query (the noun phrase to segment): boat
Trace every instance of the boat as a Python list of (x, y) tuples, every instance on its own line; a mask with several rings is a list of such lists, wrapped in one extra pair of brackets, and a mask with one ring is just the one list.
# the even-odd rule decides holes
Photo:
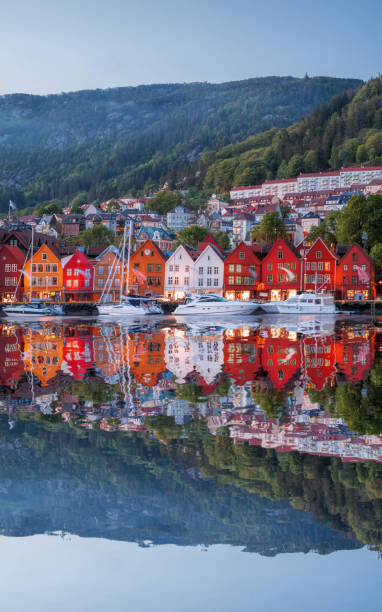
[[(117, 258), (115, 256), (114, 264), (111, 270), (101, 297), (97, 305), (99, 315), (105, 315), (114, 317), (129, 316), (146, 316), (150, 314), (148, 306), (141, 303), (134, 298), (124, 294), (124, 280), (121, 282), (119, 303), (108, 303), (103, 302), (103, 297), (109, 282), (112, 283), (115, 275)], [(125, 223), (122, 245), (122, 278), (124, 278), (126, 239), (126, 225)], [(129, 270), (131, 243), (132, 223), (130, 220), (128, 251), (128, 256), (127, 269)], [(127, 277), (127, 282), (126, 293), (128, 293), (128, 274)]]
[(3, 308), (3, 312), (8, 316), (13, 317), (21, 316), (19, 317), (38, 317), (40, 318), (46, 316), (56, 316), (54, 309), (46, 305), (39, 301), (34, 302), (27, 302), (24, 304), (11, 304)]
[(248, 301), (244, 301), (228, 300), (217, 294), (209, 293), (204, 294), (196, 294), (189, 297), (184, 304), (180, 304), (173, 312), (174, 315), (217, 315), (215, 316), (228, 315), (251, 314), (258, 308), (258, 304)]
[(261, 309), (267, 313), (288, 314), (336, 314), (336, 308), (333, 295), (321, 293), (311, 293), (305, 292), (298, 295), (294, 296), (282, 301), (265, 302), (261, 304)]

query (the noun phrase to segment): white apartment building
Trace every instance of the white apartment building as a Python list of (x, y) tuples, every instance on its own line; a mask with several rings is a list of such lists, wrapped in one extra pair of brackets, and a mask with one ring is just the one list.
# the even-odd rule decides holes
[(264, 195), (262, 193), (262, 185), (257, 185), (255, 186), (246, 186), (233, 188), (230, 192), (230, 196), (231, 200), (237, 200)]
[(166, 329), (164, 356), (166, 367), (176, 378), (176, 383), (184, 383), (187, 376), (195, 371), (203, 378), (207, 384), (211, 384), (221, 372), (223, 367), (224, 361), (223, 350), (224, 346), (222, 334), (209, 334), (201, 333), (191, 336), (184, 330), (176, 329)]
[(185, 207), (178, 205), (173, 210), (168, 212), (166, 220), (167, 226), (169, 228), (175, 232), (181, 231), (190, 225), (194, 217), (194, 215), (190, 210)]
[(218, 293), (219, 295), (223, 295), (224, 262), (222, 255), (214, 248), (209, 244), (201, 253), (194, 263), (195, 270), (195, 274), (194, 276), (196, 284), (195, 290), (199, 293), (204, 292)]
[(351, 185), (358, 184), (366, 185), (376, 179), (382, 179), (382, 167), (368, 167), (358, 166), (360, 167), (342, 168), (340, 172), (340, 187), (350, 187)]
[(262, 196), (275, 196), (281, 199), (288, 193), (297, 192), (297, 180), (295, 177), (290, 179), (268, 180), (263, 183), (262, 188)]
[(340, 187), (340, 171), (335, 171), (333, 172), (325, 172), (305, 174), (300, 174), (297, 178), (297, 192), (316, 191), (335, 189)]

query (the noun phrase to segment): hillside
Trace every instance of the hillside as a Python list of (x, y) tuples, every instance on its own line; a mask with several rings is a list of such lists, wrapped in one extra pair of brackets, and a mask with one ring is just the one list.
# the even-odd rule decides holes
[(322, 77), (298, 79), (291, 77), (268, 77), (220, 84), (198, 83), (153, 85), (78, 92), (44, 96), (17, 94), (0, 96), (0, 211), (5, 209), (9, 196), (21, 206), (57, 198), (67, 203), (77, 192), (86, 191), (90, 200), (118, 195), (160, 183), (167, 176), (171, 183), (175, 178), (175, 170), (187, 173), (188, 166), (198, 160), (204, 151), (215, 150), (275, 126), (286, 127), (306, 115), (336, 94), (356, 88), (361, 82), (357, 80)]
[(267, 179), (296, 177), (300, 172), (313, 172), (349, 166), (355, 163), (369, 165), (382, 165), (382, 79), (378, 78), (370, 81), (355, 92), (344, 92), (335, 96), (330, 102), (313, 111), (311, 115), (286, 129), (273, 128), (235, 145), (226, 146), (216, 152), (203, 155), (199, 164), (200, 176), (198, 180), (199, 184), (203, 183), (206, 189), (221, 191), (227, 191), (233, 186), (257, 184)]

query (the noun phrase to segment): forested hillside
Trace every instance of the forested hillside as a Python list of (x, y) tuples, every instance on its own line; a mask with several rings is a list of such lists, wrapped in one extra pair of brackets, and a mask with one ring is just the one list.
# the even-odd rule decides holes
[(273, 128), (235, 145), (229, 145), (213, 153), (204, 154), (200, 161), (200, 175), (196, 181), (207, 189), (221, 191), (225, 191), (234, 186), (262, 183), (266, 179), (295, 177), (301, 172), (313, 172), (349, 166), (353, 164), (382, 165), (382, 78), (372, 80), (354, 92), (342, 92), (316, 110), (312, 114), (286, 129)]
[(361, 83), (356, 79), (268, 77), (220, 84), (199, 83), (154, 85), (79, 92), (45, 96), (14, 94), (0, 97), (0, 210), (4, 209), (10, 196), (20, 206), (56, 199), (66, 202), (79, 192), (87, 192), (89, 200), (102, 199), (159, 184), (167, 177), (171, 184), (177, 173), (186, 176), (204, 151), (215, 150), (275, 126), (286, 127), (330, 99), (336, 94), (356, 88)]

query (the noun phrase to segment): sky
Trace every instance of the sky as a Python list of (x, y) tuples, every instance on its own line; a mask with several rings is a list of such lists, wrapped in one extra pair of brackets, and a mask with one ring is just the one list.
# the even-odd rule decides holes
[(42, 94), (83, 89), (103, 88), (153, 83), (206, 81), (219, 82), (271, 75), (315, 76), (324, 75), (366, 79), (378, 75), (381, 69), (382, 39), (380, 35), (382, 4), (379, 0), (366, 0), (356, 3), (343, 0), (322, 0), (318, 2), (303, 0), (67, 0), (0, 0), (0, 94), (19, 92)]

